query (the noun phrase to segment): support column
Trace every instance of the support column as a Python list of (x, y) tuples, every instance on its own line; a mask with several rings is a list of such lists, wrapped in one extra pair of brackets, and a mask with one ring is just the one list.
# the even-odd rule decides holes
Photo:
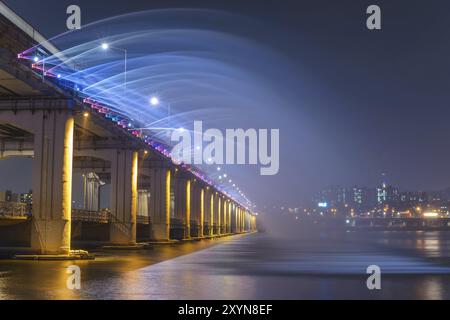
[(235, 209), (236, 221), (236, 233), (240, 233), (240, 220), (239, 207), (235, 205)]
[(242, 233), (242, 211), (240, 207), (238, 207), (238, 232), (241, 233)]
[(227, 232), (227, 225), (228, 221), (227, 214), (227, 200), (224, 196), (224, 198), (222, 198), (222, 224), (221, 233), (226, 234)]
[(183, 239), (190, 239), (190, 230), (191, 208), (191, 182), (189, 178), (185, 176), (181, 176), (180, 172), (176, 176), (174, 184), (175, 184), (175, 214), (176, 218), (182, 221), (183, 228), (181, 232), (182, 234), (177, 237)]
[(234, 202), (233, 204), (230, 200), (230, 211), (231, 225), (230, 223), (231, 229), (231, 233), (237, 233), (237, 225), (236, 212)]
[(183, 239), (185, 236), (184, 231), (185, 233), (185, 222), (184, 218), (186, 207), (185, 179), (179, 177), (181, 173), (176, 170), (173, 179), (174, 204), (174, 218), (177, 224), (172, 223), (171, 238), (179, 240)]
[(209, 222), (209, 236), (213, 236), (214, 234), (214, 226), (215, 222), (214, 217), (215, 210), (214, 209), (214, 195), (215, 197), (213, 190), (210, 190), (209, 194), (210, 194), (210, 203)]
[(204, 226), (205, 220), (204, 222), (205, 208), (205, 190), (202, 188), (200, 188), (200, 193), (199, 212), (199, 237), (203, 237), (204, 235)]
[(151, 227), (151, 239), (158, 240), (166, 241), (170, 239), (170, 224), (171, 202), (171, 170), (168, 168), (151, 168), (151, 198), (150, 205)]
[(191, 181), (192, 180), (188, 179), (184, 182), (186, 183), (186, 188), (185, 186), (186, 192), (186, 209), (184, 219), (185, 217), (185, 237), (186, 239), (190, 239), (191, 229), (191, 199), (192, 201), (191, 194)]
[(217, 191), (213, 193), (213, 202), (214, 200), (213, 207), (213, 235), (217, 235), (220, 234), (220, 198)]
[(55, 112), (39, 111), (34, 114), (32, 119), (35, 126), (34, 135), (34, 155), (32, 172), (33, 178), (33, 210), (31, 240), (31, 247), (42, 254), (69, 254), (71, 242), (71, 220), (73, 144), (74, 118), (71, 111), (59, 111)]
[(247, 211), (245, 211), (245, 231), (248, 232), (250, 231), (249, 224), (249, 212)]
[(96, 173), (90, 172), (91, 173), (84, 174), (83, 177), (84, 182), (83, 187), (84, 202), (83, 209), (89, 211), (99, 211), (100, 207), (99, 201), (100, 191), (100, 186), (103, 185)]
[(138, 199), (137, 216), (141, 216), (148, 217), (149, 215), (148, 209), (149, 207), (149, 191), (145, 189), (140, 189), (142, 190), (138, 190)]
[(131, 150), (118, 150), (113, 153), (111, 168), (111, 213), (112, 219), (110, 231), (110, 242), (117, 245), (130, 244), (132, 245), (136, 243), (136, 225), (137, 205), (138, 189), (137, 191), (138, 180), (138, 152)]
[(231, 233), (231, 204), (229, 199), (228, 198), (226, 203), (227, 211), (227, 226), (226, 233)]

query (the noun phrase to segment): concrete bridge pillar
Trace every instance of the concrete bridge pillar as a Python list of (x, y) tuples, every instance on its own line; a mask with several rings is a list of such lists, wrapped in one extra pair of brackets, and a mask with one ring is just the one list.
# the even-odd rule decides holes
[(189, 178), (177, 176), (177, 177), (174, 183), (175, 185), (175, 214), (176, 218), (181, 220), (183, 224), (183, 239), (190, 239), (190, 230), (191, 208), (191, 182)]
[(215, 196), (214, 190), (210, 189), (209, 196), (209, 205), (208, 203), (209, 209), (209, 232), (208, 236), (213, 236), (214, 234), (215, 216), (215, 212), (214, 208), (215, 202), (214, 200)]
[(240, 233), (242, 232), (242, 224), (241, 213), (241, 209), (238, 205), (236, 208), (237, 214), (237, 232)]
[(227, 200), (227, 233), (232, 233), (232, 216), (231, 218), (232, 212), (232, 205), (230, 200)]
[(159, 240), (166, 241), (170, 239), (170, 234), (171, 204), (171, 186), (172, 174), (170, 168), (150, 168), (151, 186), (150, 214), (151, 224), (151, 238), (154, 240)]
[(237, 231), (237, 225), (236, 212), (234, 203), (231, 200), (230, 203), (230, 215), (231, 221), (230, 225), (231, 233), (236, 233)]
[(31, 247), (42, 254), (70, 254), (71, 229), (72, 175), (74, 119), (70, 110), (64, 111), (38, 111), (34, 113), (31, 120), (34, 125), (34, 156), (32, 168), (33, 202), (33, 211), (31, 241)]
[(246, 232), (250, 232), (250, 213), (247, 211), (245, 211), (245, 230)]
[(214, 215), (213, 222), (213, 235), (219, 235), (220, 233), (220, 212), (220, 197), (218, 194), (218, 192), (214, 192), (213, 195), (213, 202), (214, 200), (213, 207), (213, 217)]
[(186, 207), (184, 217), (185, 225), (185, 237), (186, 239), (190, 239), (191, 229), (191, 221), (192, 201), (192, 183), (190, 179), (187, 179), (185, 182)]
[(233, 205), (235, 206), (235, 214), (234, 212), (236, 222), (234, 223), (236, 224), (235, 229), (236, 227), (235, 233), (239, 233), (240, 231), (240, 222), (239, 207), (237, 205)]
[(204, 236), (209, 236), (210, 234), (210, 230), (211, 210), (211, 193), (209, 187), (205, 187), (204, 190), (204, 194), (203, 199), (204, 203), (203, 204), (203, 222), (204, 220), (203, 227), (203, 232)]
[(205, 208), (205, 191), (203, 187), (199, 188), (199, 197), (198, 208), (199, 218), (198, 223), (199, 227), (198, 235), (199, 237), (203, 237), (204, 235), (204, 228), (205, 220), (204, 222)]
[(136, 244), (136, 226), (137, 204), (138, 192), (137, 188), (138, 184), (138, 152), (133, 150), (116, 150), (113, 154), (111, 164), (111, 212), (112, 220), (110, 232), (110, 242), (113, 244)]
[(149, 212), (148, 207), (149, 209), (149, 203), (150, 193), (149, 191), (145, 189), (140, 189), (142, 190), (138, 190), (138, 202), (137, 215), (140, 216), (144, 216), (148, 217), (149, 216)]
[(224, 196), (222, 199), (221, 219), (222, 217), (221, 232), (222, 234), (226, 234), (227, 232), (227, 221), (228, 223), (227, 214), (227, 200)]
[(91, 172), (83, 175), (83, 206), (84, 210), (93, 211), (98, 211), (100, 207), (99, 198), (100, 200), (100, 188), (103, 184), (101, 180), (99, 179), (98, 175), (93, 172)]
[(191, 181), (190, 192), (191, 192), (190, 199), (191, 197), (190, 211), (190, 222), (191, 220), (190, 229), (190, 233), (191, 237), (198, 237), (200, 232), (200, 203), (201, 191), (199, 187), (198, 183), (195, 179)]
[(247, 232), (247, 211), (243, 209), (242, 213), (243, 227), (243, 232)]
[(206, 187), (204, 194), (204, 236), (211, 236), (213, 235), (214, 213), (214, 193), (211, 187)]
[(191, 195), (190, 196), (191, 200), (190, 211), (190, 218), (191, 222), (190, 227), (190, 232), (191, 236), (198, 237), (200, 232), (199, 230), (200, 228), (200, 224), (199, 226), (200, 220), (200, 190), (198, 184), (195, 179), (191, 182), (190, 191)]
[(238, 227), (239, 231), (237, 232), (242, 233), (243, 231), (243, 219), (242, 210), (239, 206), (238, 209), (238, 213), (239, 229)]

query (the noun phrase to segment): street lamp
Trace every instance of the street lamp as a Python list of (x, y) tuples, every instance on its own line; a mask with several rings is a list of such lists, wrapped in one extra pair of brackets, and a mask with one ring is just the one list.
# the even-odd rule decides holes
[[(158, 97), (156, 96), (152, 96), (149, 101), (151, 106), (158, 106), (160, 103), (160, 101)], [(170, 129), (171, 117), (171, 105), (169, 104), (167, 104), (168, 110), (168, 126)]]
[(101, 48), (106, 51), (107, 50), (111, 48), (116, 50), (121, 51), (124, 53), (124, 92), (126, 95), (127, 81), (127, 59), (128, 53), (126, 49), (113, 46), (109, 45), (109, 44), (105, 42), (101, 44)]
[(159, 100), (156, 96), (152, 96), (150, 99), (150, 103), (152, 106), (156, 106), (159, 105)]

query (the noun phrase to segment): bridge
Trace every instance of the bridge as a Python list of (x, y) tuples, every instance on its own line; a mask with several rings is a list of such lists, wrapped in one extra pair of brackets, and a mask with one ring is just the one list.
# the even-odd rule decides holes
[(346, 220), (346, 225), (352, 229), (364, 229), (369, 230), (369, 229), (392, 230), (450, 230), (450, 217), (444, 217), (428, 218), (420, 217), (351, 217)]
[[(44, 54), (59, 55), (59, 51), (31, 26), (0, 2), (0, 160), (15, 157), (27, 157), (32, 159), (32, 211), (27, 215), (23, 208), (9, 209), (0, 214), (0, 228), (12, 227), (4, 221), (20, 220), (28, 224), (29, 248), (41, 254), (70, 254), (73, 238), (83, 234), (83, 229), (92, 237), (102, 233), (103, 240), (112, 245), (134, 245), (139, 241), (169, 241), (175, 239), (201, 238), (256, 231), (256, 217), (246, 206), (217, 187), (195, 167), (173, 162), (165, 146), (142, 136), (140, 132), (131, 130), (125, 125), (126, 119), (93, 101), (79, 97), (75, 90), (69, 90), (34, 70), (30, 64), (21, 60), (19, 53), (37, 45)], [(72, 209), (72, 183), (74, 174), (83, 175), (83, 209)], [(110, 204), (108, 211), (100, 210), (99, 203), (100, 188), (105, 184), (111, 185)], [(11, 234), (14, 238), (15, 231), (0, 230), (0, 234)]]

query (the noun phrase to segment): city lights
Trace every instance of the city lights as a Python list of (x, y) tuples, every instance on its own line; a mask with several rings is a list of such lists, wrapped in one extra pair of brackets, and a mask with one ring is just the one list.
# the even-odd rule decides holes
[(436, 212), (424, 212), (423, 215), (424, 218), (435, 218), (439, 217), (439, 214)]

